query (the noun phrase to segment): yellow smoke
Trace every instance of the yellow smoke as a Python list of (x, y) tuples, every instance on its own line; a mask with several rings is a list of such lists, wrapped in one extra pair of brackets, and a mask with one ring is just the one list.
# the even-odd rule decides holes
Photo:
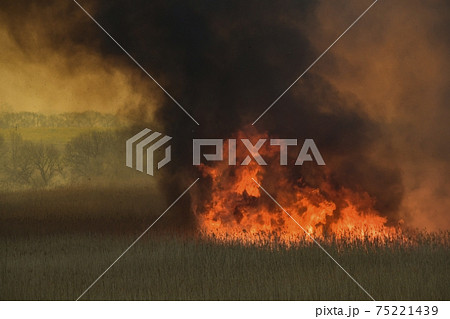
[[(97, 37), (106, 37), (78, 7), (68, 8), (75, 5), (70, 2), (60, 2), (56, 5), (40, 7), (36, 5), (26, 7), (26, 11), (11, 17), (11, 12), (0, 12), (0, 111), (27, 111), (51, 113), (92, 110), (111, 113), (145, 106), (151, 115), (156, 108), (161, 94), (133, 63), (125, 58), (121, 59), (103, 56), (100, 51), (96, 42), (77, 45), (70, 41), (69, 34), (77, 34), (77, 29), (82, 25), (99, 33)], [(79, 29), (78, 37), (83, 37), (83, 29)], [(118, 48), (117, 56), (121, 56)]]

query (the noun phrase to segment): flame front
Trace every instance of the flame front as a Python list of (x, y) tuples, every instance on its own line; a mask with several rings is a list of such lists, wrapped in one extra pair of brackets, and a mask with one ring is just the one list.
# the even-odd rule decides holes
[[(385, 242), (398, 239), (400, 230), (395, 227), (387, 226), (387, 218), (382, 216), (374, 207), (374, 200), (365, 192), (357, 192), (342, 187), (338, 190), (333, 189), (326, 181), (316, 188), (305, 185), (299, 178), (292, 183), (292, 178), (288, 178), (288, 167), (278, 166), (276, 168), (258, 165), (254, 160), (247, 165), (230, 166), (226, 158), (212, 166), (199, 165), (203, 176), (209, 178), (211, 183), (208, 194), (196, 194), (193, 198), (193, 210), (196, 215), (201, 235), (224, 242), (238, 242), (246, 244), (257, 244), (278, 242), (289, 245), (316, 240), (340, 240), (348, 242), (362, 241)], [(274, 198), (284, 209), (283, 211), (258, 185), (255, 181), (263, 186), (268, 181)], [(260, 154), (269, 157), (274, 157), (272, 150)]]

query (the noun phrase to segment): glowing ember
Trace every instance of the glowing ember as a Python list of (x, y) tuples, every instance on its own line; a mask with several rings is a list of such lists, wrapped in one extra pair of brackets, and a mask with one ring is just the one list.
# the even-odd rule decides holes
[[(231, 166), (225, 160), (212, 166), (201, 165), (200, 169), (204, 176), (210, 178), (211, 184), (207, 194), (196, 194), (193, 198), (193, 209), (197, 217), (200, 231), (205, 237), (212, 237), (220, 241), (248, 243), (262, 243), (279, 242), (290, 245), (312, 240), (305, 231), (318, 240), (344, 240), (348, 242), (360, 241), (383, 242), (390, 241), (399, 236), (399, 229), (386, 225), (387, 219), (374, 209), (374, 200), (365, 192), (357, 193), (349, 189), (341, 188), (337, 191), (326, 182), (322, 182), (318, 189), (303, 184), (301, 180), (293, 181), (288, 178), (288, 166), (278, 166), (269, 170), (266, 166), (260, 166), (253, 160), (246, 166)], [(299, 225), (294, 222), (291, 217), (278, 207), (258, 186), (253, 179), (266, 188)], [(265, 157), (275, 156), (270, 150), (260, 150)], [(245, 137), (241, 131), (238, 138)]]

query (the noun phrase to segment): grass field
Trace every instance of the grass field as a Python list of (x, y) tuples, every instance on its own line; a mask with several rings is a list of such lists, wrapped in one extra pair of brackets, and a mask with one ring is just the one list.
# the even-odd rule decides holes
[[(27, 127), (25, 128), (18, 128), (17, 132), (21, 134), (24, 140), (28, 140), (34, 142), (39, 142), (51, 144), (56, 145), (64, 145), (73, 138), (79, 135), (79, 134), (94, 130), (98, 131), (107, 130), (103, 128), (95, 128), (73, 127)], [(11, 131), (16, 131), (13, 129), (8, 129), (0, 128), (0, 135), (4, 136), (7, 140)]]
[[(187, 206), (187, 197), (174, 207), (82, 298), (88, 300), (328, 300), (367, 300), (367, 295), (315, 245), (288, 249), (272, 249), (225, 244), (195, 240), (195, 224), (183, 208)], [(157, 196), (148, 196), (155, 190), (147, 185), (109, 186), (100, 187), (61, 188), (54, 190), (32, 190), (0, 195), (0, 300), (75, 300), (168, 205)], [(440, 234), (447, 237), (447, 244), (442, 244), (432, 236), (424, 237), (419, 245), (412, 247), (393, 246), (385, 247), (362, 245), (340, 249), (330, 244), (325, 247), (376, 300), (450, 300), (450, 285), (448, 235)]]

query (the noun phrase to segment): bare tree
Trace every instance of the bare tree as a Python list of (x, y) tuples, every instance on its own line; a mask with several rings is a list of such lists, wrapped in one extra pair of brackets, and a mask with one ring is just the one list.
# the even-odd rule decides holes
[[(6, 157), (7, 148), (6, 145), (5, 140), (3, 136), (4, 135), (0, 135), (0, 175), (2, 173), (4, 166), (4, 161)], [(1, 175), (0, 176), (0, 180), (1, 179)]]
[(29, 150), (32, 148), (33, 144), (28, 141), (24, 141), (19, 133), (13, 131), (10, 135), (10, 147), (6, 161), (5, 168), (6, 174), (9, 182), (30, 184), (31, 180), (34, 169)]
[(30, 150), (31, 159), (35, 169), (37, 169), (42, 180), (44, 186), (47, 186), (55, 175), (62, 170), (60, 153), (57, 148), (53, 145), (45, 145), (42, 143), (38, 144), (32, 144)]
[(65, 160), (71, 168), (73, 175), (87, 177), (103, 174), (105, 164), (104, 161), (104, 156), (111, 152), (114, 152), (113, 146), (111, 142), (113, 135), (108, 132), (91, 131), (86, 133), (81, 134), (73, 139), (66, 145)]

